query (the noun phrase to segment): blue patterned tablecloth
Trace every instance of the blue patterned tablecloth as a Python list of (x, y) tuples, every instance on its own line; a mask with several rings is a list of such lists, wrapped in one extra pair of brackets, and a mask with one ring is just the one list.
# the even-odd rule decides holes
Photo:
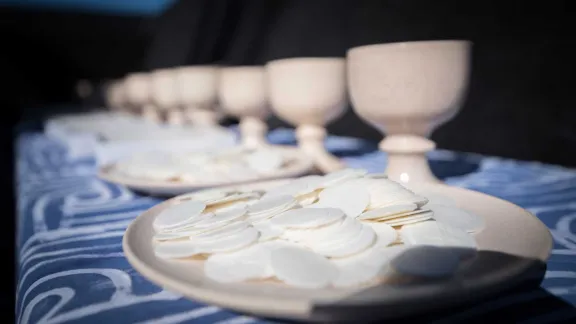
[[(126, 226), (140, 213), (158, 203), (159, 199), (137, 195), (123, 187), (101, 181), (97, 178), (94, 160), (90, 158), (72, 159), (67, 155), (67, 148), (39, 133), (23, 133), (18, 137), (17, 150), (18, 261), (17, 314), (20, 323), (223, 323), (234, 324), (257, 322), (261, 320), (185, 299), (150, 283), (131, 267), (122, 254), (121, 241)], [(576, 171), (556, 166), (444, 151), (430, 153), (431, 164), (435, 173), (452, 185), (473, 189), (497, 196), (522, 206), (537, 215), (551, 230), (555, 243), (542, 288), (497, 296), (484, 303), (435, 316), (436, 321), (450, 323), (492, 318), (511, 323), (535, 323), (570, 322), (575, 313), (576, 297), (576, 184)], [(331, 137), (327, 140), (328, 149), (343, 158), (349, 166), (365, 168), (372, 172), (382, 171), (386, 162), (385, 154), (376, 151), (376, 145), (351, 138)], [(277, 143), (294, 143), (293, 131), (277, 130), (270, 134), (270, 141)]]

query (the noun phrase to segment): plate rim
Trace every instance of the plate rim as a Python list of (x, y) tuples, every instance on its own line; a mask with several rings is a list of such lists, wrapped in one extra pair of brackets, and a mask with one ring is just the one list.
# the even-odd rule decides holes
[[(213, 287), (204, 287), (187, 282), (183, 282), (179, 279), (175, 279), (165, 272), (158, 271), (157, 267), (151, 266), (145, 260), (141, 260), (133, 250), (129, 243), (130, 238), (138, 221), (158, 209), (162, 209), (178, 200), (182, 195), (178, 195), (152, 207), (142, 213), (133, 220), (126, 229), (122, 241), (123, 252), (130, 265), (146, 279), (161, 287), (177, 292), (186, 298), (195, 300), (203, 303), (215, 305), (225, 309), (229, 309), (258, 316), (266, 316), (290, 319), (303, 319), (310, 320), (309, 316), (316, 307), (322, 307), (326, 305), (320, 301), (314, 302), (308, 299), (301, 300), (297, 298), (280, 296), (272, 303), (266, 296), (247, 293), (240, 293), (236, 290), (227, 292)], [(432, 187), (438, 186), (453, 189), (471, 192), (489, 199), (496, 199), (517, 209), (526, 217), (530, 217), (537, 221), (539, 227), (547, 232), (546, 247), (542, 246), (542, 250), (533, 261), (539, 261), (546, 263), (551, 254), (553, 246), (553, 237), (545, 224), (529, 211), (513, 203), (500, 198), (471, 189), (449, 186), (445, 184), (431, 184)], [(534, 262), (526, 262), (521, 265), (516, 277), (532, 270)], [(262, 183), (273, 183), (291, 179), (280, 179), (255, 182), (246, 185), (258, 185)], [(484, 285), (475, 289), (480, 295), (484, 290), (496, 289), (491, 285)], [(282, 307), (275, 307), (271, 310), (261, 305), (282, 304)], [(378, 305), (378, 300), (373, 303), (363, 305), (370, 306)], [(223, 299), (222, 294), (228, 294), (227, 298)], [(277, 303), (280, 298), (283, 303)], [(510, 285), (516, 282), (511, 280)], [(528, 261), (533, 260), (522, 257)], [(182, 288), (183, 284), (187, 288)]]
[(98, 178), (106, 181), (112, 183), (125, 186), (129, 188), (145, 192), (164, 193), (177, 193), (179, 195), (187, 191), (191, 191), (203, 189), (243, 185), (262, 182), (279, 179), (287, 179), (300, 176), (312, 171), (314, 168), (314, 163), (312, 158), (306, 154), (299, 147), (290, 145), (276, 145), (272, 144), (271, 147), (289, 151), (293, 153), (301, 153), (295, 155), (302, 166), (297, 169), (277, 174), (273, 174), (258, 178), (231, 182), (216, 182), (200, 184), (187, 183), (183, 182), (166, 182), (155, 180), (150, 180), (134, 178), (126, 176), (112, 174), (110, 170), (117, 162), (109, 163), (99, 167), (97, 173)]

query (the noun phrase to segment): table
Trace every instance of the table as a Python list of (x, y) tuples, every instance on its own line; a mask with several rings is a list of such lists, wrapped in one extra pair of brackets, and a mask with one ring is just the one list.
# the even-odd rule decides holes
[[(132, 269), (122, 254), (121, 241), (126, 226), (140, 213), (162, 200), (138, 195), (123, 187), (101, 181), (96, 177), (95, 161), (90, 156), (79, 158), (70, 157), (64, 145), (37, 132), (20, 133), (17, 142), (17, 248), (19, 267), (17, 290), (17, 315), (20, 323), (217, 323), (238, 324), (264, 321), (185, 299), (152, 284)], [(413, 320), (442, 323), (485, 322), (497, 320), (518, 323), (539, 323), (566, 322), (575, 317), (576, 289), (576, 171), (556, 166), (438, 150), (430, 154), (432, 170), (449, 184), (481, 191), (514, 202), (535, 214), (551, 229), (555, 244), (541, 288), (524, 289), (495, 297), (483, 303), (419, 317)], [(342, 157), (350, 167), (362, 167), (372, 172), (383, 171), (386, 155), (376, 150), (376, 144), (356, 139), (331, 136), (326, 143), (329, 150)], [(270, 132), (269, 137), (273, 143), (291, 144), (295, 142), (292, 130), (281, 129)]]

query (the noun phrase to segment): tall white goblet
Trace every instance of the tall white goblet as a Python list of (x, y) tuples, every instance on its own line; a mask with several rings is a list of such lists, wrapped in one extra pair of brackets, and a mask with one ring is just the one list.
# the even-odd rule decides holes
[(152, 101), (151, 94), (152, 83), (151, 78), (151, 74), (149, 73), (137, 72), (139, 73), (133, 73), (128, 75), (125, 80), (125, 85), (126, 97), (129, 104), (136, 109), (141, 111), (143, 117), (154, 122), (160, 122), (160, 115)]
[(327, 152), (324, 146), (324, 140), (327, 134), (325, 126), (340, 116), (345, 112), (347, 100), (346, 93), (346, 70), (344, 58), (289, 58), (272, 61), (266, 65), (269, 94), (272, 109), (275, 114), (296, 127), (296, 133), (298, 144), (303, 151), (314, 159), (317, 168), (324, 172), (331, 172), (343, 168), (344, 164), (339, 159)]
[(177, 69), (160, 69), (152, 72), (151, 81), (152, 79), (152, 86), (151, 90), (152, 96), (152, 100), (159, 109), (165, 113), (167, 122), (173, 125), (182, 125), (184, 122), (184, 117), (179, 105), (179, 94), (176, 88), (177, 79), (176, 78)]
[(218, 78), (218, 66), (185, 66), (177, 69), (176, 75), (177, 81), (177, 88), (180, 98), (181, 103), (184, 108), (184, 112), (188, 120), (193, 124), (207, 126), (216, 126), (222, 116), (216, 110)]
[(113, 111), (124, 112), (126, 109), (125, 104), (126, 106), (126, 96), (124, 84), (123, 79), (116, 79), (111, 81), (105, 85), (105, 99), (107, 107), (108, 108)]
[(271, 112), (268, 104), (266, 87), (265, 68), (262, 66), (239, 66), (235, 67), (228, 67), (220, 69), (218, 90), (220, 105), (225, 112), (240, 119), (240, 128), (242, 145), (251, 148), (259, 147), (267, 144), (266, 136), (267, 130), (267, 126), (265, 121)]
[(354, 109), (358, 115), (386, 135), (379, 148), (388, 154), (388, 163), (386, 172), (391, 179), (405, 183), (430, 182), (434, 183), (441, 182), (432, 174), (425, 154), (435, 148), (435, 143), (427, 138), (434, 129), (454, 117), (459, 110), (466, 91), (469, 78), (471, 43), (467, 41), (451, 40), (449, 41), (423, 41), (370, 45), (353, 48), (348, 51), (348, 75), (349, 89)]

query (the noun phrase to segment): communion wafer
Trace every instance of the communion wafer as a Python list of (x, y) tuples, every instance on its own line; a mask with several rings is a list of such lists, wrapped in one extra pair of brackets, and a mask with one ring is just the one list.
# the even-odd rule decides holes
[(291, 196), (287, 195), (278, 195), (280, 196), (265, 197), (261, 199), (257, 202), (249, 206), (248, 211), (248, 217), (253, 220), (260, 220), (269, 218), (285, 211), (297, 205), (297, 201)]
[(356, 254), (366, 249), (375, 243), (376, 238), (376, 234), (372, 228), (366, 225), (362, 225), (361, 231), (357, 235), (357, 236), (351, 239), (347, 242), (333, 245), (328, 247), (326, 246), (319, 248), (315, 246), (313, 250), (317, 253), (327, 257), (335, 257), (335, 258), (348, 256), (351, 255)]
[(163, 210), (155, 219), (153, 224), (154, 228), (161, 229), (165, 229), (179, 226), (186, 223), (191, 221), (196, 218), (199, 217), (206, 207), (207, 206), (203, 202), (195, 201), (187, 201), (179, 204), (170, 208)]
[(452, 247), (469, 248), (476, 249), (476, 244), (474, 239), (470, 234), (465, 231), (435, 222), (429, 221), (421, 222), (421, 223), (403, 226), (400, 233), (404, 242), (410, 245), (431, 245)]
[(350, 182), (328, 187), (319, 194), (319, 198), (318, 205), (323, 206), (341, 209), (348, 217), (356, 217), (364, 211), (370, 202), (370, 196), (368, 191), (361, 184)]
[(259, 233), (254, 227), (249, 227), (231, 235), (222, 238), (217, 240), (201, 240), (196, 243), (195, 249), (198, 254), (211, 253), (218, 253), (237, 250), (250, 245), (258, 240)]
[(311, 229), (306, 232), (306, 235), (299, 240), (301, 243), (313, 249), (324, 249), (329, 248), (347, 243), (355, 239), (359, 235), (362, 230), (362, 223), (351, 217), (345, 217), (343, 220), (338, 222), (334, 225), (330, 225), (315, 229)]
[(244, 249), (232, 253), (214, 254), (210, 255), (204, 264), (204, 271), (209, 278), (221, 282), (239, 282), (251, 279), (263, 279), (273, 276), (273, 272), (270, 263), (269, 252), (261, 245), (254, 245)]
[(271, 252), (271, 266), (276, 277), (288, 284), (299, 287), (312, 288), (322, 288), (330, 285), (338, 275), (338, 270), (336, 266), (328, 260), (321, 256), (311, 251), (302, 248), (290, 247), (282, 247)]
[(411, 212), (417, 209), (419, 207), (416, 205), (411, 203), (409, 204), (401, 204), (388, 206), (370, 210), (359, 215), (358, 214), (358, 219), (363, 220), (382, 219), (389, 216)]
[(434, 212), (435, 217), (434, 217), (437, 222), (469, 232), (474, 232), (479, 230), (485, 226), (484, 220), (480, 217), (464, 210), (454, 207), (434, 204), (430, 205), (430, 204), (426, 206)]
[(235, 221), (226, 224), (220, 227), (208, 229), (199, 233), (198, 232), (192, 233), (188, 236), (190, 240), (203, 240), (217, 238), (234, 234), (250, 226), (250, 223), (243, 221)]
[(275, 226), (271, 223), (272, 222), (268, 220), (266, 221), (257, 223), (253, 225), (260, 233), (259, 241), (266, 241), (278, 238), (279, 237), (285, 232), (285, 228), (281, 227)]
[(220, 211), (216, 211), (213, 216), (205, 219), (199, 222), (195, 226), (198, 228), (212, 228), (221, 224), (230, 222), (236, 220), (240, 219), (246, 215), (247, 209), (244, 204), (239, 206), (231, 209)]
[(410, 224), (414, 224), (426, 221), (433, 219), (433, 213), (430, 211), (423, 211), (423, 212), (403, 217), (392, 219), (383, 220), (382, 223), (383, 222), (391, 226), (401, 226)]
[(205, 202), (205, 203), (223, 198), (230, 194), (237, 192), (233, 190), (213, 189), (207, 189), (209, 190), (204, 190), (187, 194), (185, 195), (179, 196), (179, 200), (183, 201), (184, 200), (199, 200)]
[(358, 254), (345, 258), (337, 258), (332, 260), (337, 266), (339, 270), (339, 275), (332, 284), (336, 287), (346, 287), (353, 286), (369, 282), (382, 275), (387, 271), (389, 262), (398, 255), (403, 252), (406, 248), (401, 245), (386, 247), (376, 245)]
[(334, 222), (345, 217), (344, 212), (339, 209), (333, 208), (304, 208), (300, 209), (295, 209), (287, 211), (273, 218), (271, 222), (273, 225), (286, 228), (310, 228), (323, 226)]
[[(198, 255), (207, 256), (204, 266), (206, 277), (223, 283), (272, 278), (302, 289), (311, 289), (331, 287), (346, 287), (374, 283), (393, 272), (419, 276), (438, 277), (451, 275), (465, 254), (459, 250), (474, 251), (477, 244), (468, 232), (480, 227), (473, 217), (456, 218), (460, 210), (436, 218), (433, 210), (427, 208), (428, 199), (411, 191), (381, 175), (370, 176), (361, 170), (349, 169), (322, 176), (310, 176), (301, 178), (266, 192), (214, 189), (185, 195), (183, 203), (204, 204), (205, 208), (192, 214), (181, 215), (170, 220), (155, 226), (154, 249), (156, 256), (164, 258), (185, 258)], [(420, 252), (404, 255), (406, 251), (423, 246), (450, 249), (457, 257), (456, 262), (447, 253), (432, 251), (443, 264), (433, 264), (428, 270), (414, 268), (427, 263), (413, 258)], [(444, 213), (447, 209), (440, 206), (435, 212)], [(166, 209), (177, 209), (177, 204)], [(186, 207), (179, 210), (186, 212)]]
[(393, 243), (397, 240), (399, 235), (395, 229), (391, 226), (385, 223), (373, 222), (366, 222), (362, 224), (369, 226), (373, 229), (377, 236), (377, 240), (376, 244), (380, 246), (387, 246)]
[(342, 170), (336, 171), (328, 174), (324, 176), (322, 183), (322, 187), (326, 188), (346, 181), (364, 176), (368, 171), (361, 169), (344, 169)]

